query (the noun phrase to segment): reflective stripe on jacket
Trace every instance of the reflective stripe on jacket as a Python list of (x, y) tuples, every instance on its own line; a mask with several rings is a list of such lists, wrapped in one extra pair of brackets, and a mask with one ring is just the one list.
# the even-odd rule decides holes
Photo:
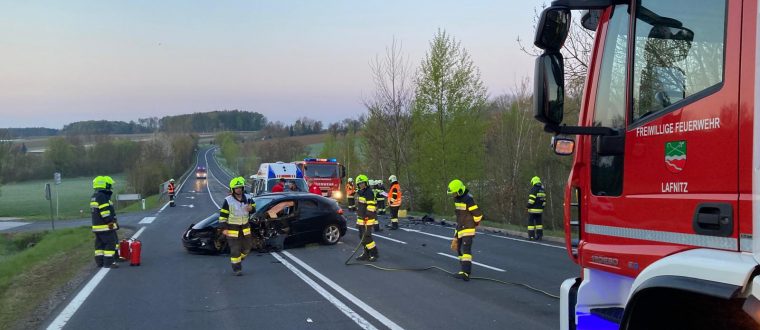
[(376, 222), (376, 204), (377, 204), (373, 190), (371, 188), (365, 187), (364, 189), (360, 189), (357, 193), (357, 225), (374, 225)]
[(534, 213), (538, 214), (542, 213), (545, 207), (546, 203), (546, 196), (543, 185), (540, 183), (535, 184), (537, 185), (532, 186), (529, 193), (529, 197), (527, 207), (529, 213)]
[(469, 190), (465, 190), (464, 194), (455, 198), (455, 212), (457, 220), (456, 237), (475, 236), (475, 227), (481, 220), (483, 216), (482, 212), (475, 202), (473, 197), (469, 194)]
[(395, 183), (392, 183), (388, 193), (388, 195), (390, 206), (400, 206), (402, 201), (402, 193), (400, 188), (400, 184), (397, 182), (393, 182)]

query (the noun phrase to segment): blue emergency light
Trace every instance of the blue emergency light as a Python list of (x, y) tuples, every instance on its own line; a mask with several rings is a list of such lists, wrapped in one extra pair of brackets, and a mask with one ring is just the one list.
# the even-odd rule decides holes
[(324, 159), (326, 158), (305, 158), (304, 161), (311, 161), (328, 162), (337, 162), (337, 159), (335, 158), (330, 158)]

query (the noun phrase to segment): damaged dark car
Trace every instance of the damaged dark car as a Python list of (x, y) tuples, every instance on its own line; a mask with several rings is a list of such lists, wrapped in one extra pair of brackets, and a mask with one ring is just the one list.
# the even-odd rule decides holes
[[(286, 246), (296, 246), (317, 242), (327, 245), (334, 245), (346, 234), (347, 226), (343, 211), (334, 200), (310, 193), (273, 193), (258, 196), (254, 198), (257, 210), (249, 219), (254, 239), (254, 250), (261, 251), (281, 250)], [(219, 227), (218, 213), (215, 213), (197, 223), (191, 225), (182, 235), (183, 246), (191, 253), (207, 253), (211, 254), (228, 253), (229, 249), (226, 240)]]

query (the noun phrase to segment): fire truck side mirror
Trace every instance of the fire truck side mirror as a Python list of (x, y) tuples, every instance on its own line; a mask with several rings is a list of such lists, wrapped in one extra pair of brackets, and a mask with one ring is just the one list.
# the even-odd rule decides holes
[(552, 139), (552, 146), (554, 150), (555, 154), (563, 156), (572, 155), (574, 152), (575, 142), (571, 137), (567, 137), (554, 136)]
[(534, 41), (534, 45), (547, 51), (559, 51), (562, 47), (567, 37), (571, 22), (571, 14), (569, 9), (563, 6), (552, 6), (543, 10), (536, 29), (536, 33)]
[(537, 58), (535, 64), (533, 104), (534, 108), (534, 117), (539, 121), (551, 126), (559, 125), (563, 119), (564, 91), (564, 79), (563, 60), (562, 55), (558, 52), (546, 52)]

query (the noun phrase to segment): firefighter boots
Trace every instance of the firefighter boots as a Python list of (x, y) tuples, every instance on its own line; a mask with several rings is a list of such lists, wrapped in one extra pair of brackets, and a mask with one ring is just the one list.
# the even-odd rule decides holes
[(470, 279), (470, 275), (467, 273), (463, 271), (460, 271), (458, 274), (454, 275), (455, 278), (464, 280), (465, 281), (469, 281)]

